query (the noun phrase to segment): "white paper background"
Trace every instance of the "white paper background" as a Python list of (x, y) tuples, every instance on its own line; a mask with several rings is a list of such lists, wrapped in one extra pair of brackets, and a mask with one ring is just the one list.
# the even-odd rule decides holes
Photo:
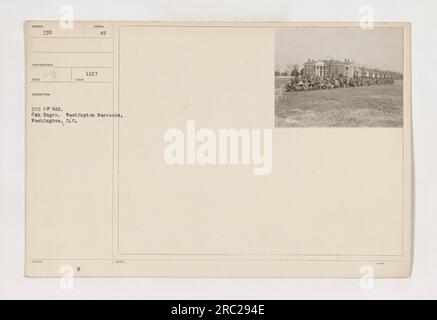
[[(82, 298), (201, 299), (254, 299), (361, 298), (365, 299), (396, 298), (437, 298), (437, 107), (435, 101), (437, 82), (434, 75), (437, 69), (436, 40), (437, 20), (434, 16), (437, 8), (436, 0), (375, 0), (371, 1), (351, 0), (287, 0), (224, 0), (220, 1), (206, 0), (128, 0), (116, 2), (101, 0), (96, 1), (78, 0), (63, 1), (53, 0), (3, 0), (0, 4), (0, 237), (0, 298)], [(49, 20), (61, 18), (59, 11), (63, 5), (72, 5), (76, 20), (138, 20), (277, 21), (360, 21), (360, 6), (369, 5), (374, 7), (375, 21), (408, 21), (412, 22), (413, 78), (413, 114), (415, 185), (414, 190), (414, 219), (415, 253), (412, 279), (402, 280), (376, 280), (374, 290), (361, 290), (359, 280), (295, 280), (273, 279), (75, 279), (73, 290), (60, 290), (59, 279), (24, 279), (24, 73), (24, 45), (23, 24), (25, 20)]]

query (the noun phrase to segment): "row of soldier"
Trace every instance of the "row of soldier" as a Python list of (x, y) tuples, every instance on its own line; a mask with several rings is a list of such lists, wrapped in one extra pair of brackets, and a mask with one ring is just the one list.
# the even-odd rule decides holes
[(390, 78), (381, 78), (359, 77), (354, 77), (350, 78), (339, 75), (335, 75), (328, 77), (312, 76), (307, 75), (303, 76), (299, 76), (291, 77), (285, 86), (285, 91), (305, 91), (314, 90), (333, 89), (337, 88), (358, 87), (364, 86), (383, 85), (390, 85), (394, 83), (394, 80)]

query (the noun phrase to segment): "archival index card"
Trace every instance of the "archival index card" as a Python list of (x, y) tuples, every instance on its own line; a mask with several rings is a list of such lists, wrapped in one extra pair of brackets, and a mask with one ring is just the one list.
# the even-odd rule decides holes
[(25, 24), (26, 48), (26, 275), (36, 277), (62, 276), (66, 269), (77, 277), (107, 276), (186, 277), (409, 277), (411, 269), (411, 98), (410, 25), (405, 23), (377, 23), (374, 29), (361, 29), (358, 23), (278, 23), (76, 22), (67, 28), (56, 21), (30, 21)]

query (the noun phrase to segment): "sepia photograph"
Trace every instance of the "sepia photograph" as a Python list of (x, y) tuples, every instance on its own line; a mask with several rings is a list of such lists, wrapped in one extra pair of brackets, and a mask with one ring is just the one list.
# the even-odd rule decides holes
[(347, 28), (277, 28), (275, 36), (275, 128), (303, 127), (403, 127), (403, 28), (383, 28), (365, 29), (349, 27)]

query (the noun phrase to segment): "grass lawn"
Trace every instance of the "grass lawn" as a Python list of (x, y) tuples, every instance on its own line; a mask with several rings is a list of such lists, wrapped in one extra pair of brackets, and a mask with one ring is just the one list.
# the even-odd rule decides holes
[(276, 127), (402, 127), (403, 123), (403, 90), (401, 81), (396, 81), (394, 85), (380, 85), (365, 87), (347, 88), (302, 92), (286, 92), (280, 88), (286, 81), (277, 79), (276, 83), (275, 120)]

